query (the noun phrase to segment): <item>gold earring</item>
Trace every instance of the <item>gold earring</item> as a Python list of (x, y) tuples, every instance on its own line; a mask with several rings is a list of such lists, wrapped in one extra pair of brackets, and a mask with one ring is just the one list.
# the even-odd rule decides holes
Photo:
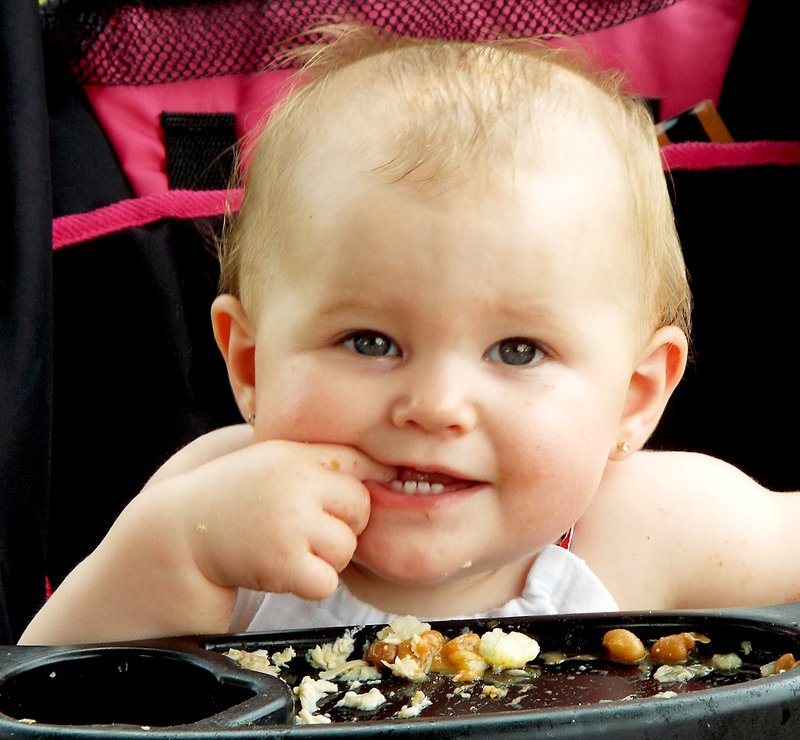
[(622, 442), (617, 442), (616, 446), (616, 450), (621, 453), (625, 454), (629, 452), (631, 448), (630, 444), (626, 441), (620, 441)]
[(248, 425), (252, 427), (254, 426), (255, 422), (255, 418), (256, 418), (254, 413), (249, 413), (246, 420)]

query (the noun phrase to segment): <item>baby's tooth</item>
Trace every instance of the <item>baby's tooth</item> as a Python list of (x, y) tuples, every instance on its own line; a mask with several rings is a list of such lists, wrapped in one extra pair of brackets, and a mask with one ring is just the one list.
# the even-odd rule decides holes
[(431, 483), (428, 481), (402, 481), (395, 479), (388, 484), (392, 490), (408, 495), (423, 494), (439, 494), (444, 492), (445, 488), (444, 484), (440, 483)]

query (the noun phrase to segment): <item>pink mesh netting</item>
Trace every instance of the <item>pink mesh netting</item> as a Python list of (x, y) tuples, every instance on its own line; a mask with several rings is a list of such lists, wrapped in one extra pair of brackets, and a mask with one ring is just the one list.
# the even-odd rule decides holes
[(554, 34), (577, 35), (608, 28), (673, 4), (678, 0), (530, 0), (519, 2), (496, 0), (374, 0), (327, 2), (320, 0), (162, 0), (49, 0), (42, 10), (48, 40), (62, 49), (78, 79), (85, 84), (122, 85), (144, 85), (255, 71), (280, 63), (281, 54), (291, 45), (287, 41), (329, 18), (361, 20), (404, 35), (472, 40)]

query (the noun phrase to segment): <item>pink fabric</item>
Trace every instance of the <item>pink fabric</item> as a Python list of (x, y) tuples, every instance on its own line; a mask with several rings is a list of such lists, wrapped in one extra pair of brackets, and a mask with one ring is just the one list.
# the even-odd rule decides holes
[(751, 0), (682, 0), (674, 5), (623, 24), (577, 38), (580, 44), (604, 67), (626, 70), (631, 89), (640, 95), (661, 99), (661, 119), (669, 118), (708, 98), (717, 105), (724, 78)]
[(242, 190), (194, 191), (173, 190), (118, 202), (89, 212), (56, 218), (53, 223), (53, 248), (57, 249), (103, 236), (129, 228), (143, 226), (169, 217), (189, 219), (218, 216), (238, 210), (241, 200)]
[[(127, 228), (144, 226), (165, 218), (196, 218), (217, 216), (236, 211), (241, 203), (242, 190), (228, 191), (168, 191), (119, 202), (87, 213), (66, 216), (54, 219), (53, 232), (54, 250), (110, 234)], [(800, 164), (800, 142), (759, 141), (725, 144), (692, 142), (668, 145), (662, 149), (665, 170), (692, 169), (697, 170), (725, 167), (739, 167), (769, 164), (779, 165)]]
[(160, 122), (161, 112), (219, 113), (230, 112), (236, 115), (237, 134), (240, 138), (257, 129), (263, 118), (288, 89), (289, 71), (279, 70), (255, 75), (243, 74), (138, 87), (86, 85), (84, 89), (99, 121), (107, 135), (136, 194), (142, 196), (166, 191), (169, 187), (166, 172), (166, 157)]
[(703, 142), (690, 142), (674, 144), (663, 147), (662, 152), (666, 169), (700, 170), (713, 168), (740, 167), (759, 165), (781, 165), (800, 164), (800, 142), (761, 141), (722, 144)]
[[(676, 114), (707, 98), (717, 103), (724, 76), (750, 0), (682, 0), (674, 5), (612, 28), (578, 37), (578, 42), (605, 66), (626, 70), (632, 91), (662, 100), (662, 118)], [(232, 112), (236, 114), (238, 135), (242, 136), (256, 128), (263, 117), (288, 89), (288, 71), (273, 71), (255, 75), (237, 75), (138, 87), (86, 86), (87, 95), (100, 122), (106, 132), (137, 195), (143, 196), (166, 191), (165, 154), (159, 120), (160, 112)]]

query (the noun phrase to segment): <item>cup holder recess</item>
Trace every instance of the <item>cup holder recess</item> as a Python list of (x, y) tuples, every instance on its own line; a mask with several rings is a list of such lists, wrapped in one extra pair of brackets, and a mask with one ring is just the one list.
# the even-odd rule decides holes
[(0, 678), (0, 712), (16, 721), (23, 720), (59, 726), (124, 724), (156, 728), (196, 724), (213, 717), (227, 726), (267, 719), (272, 722), (286, 722), (292, 712), (291, 691), (279, 679), (250, 672), (248, 676), (223, 657), (210, 658), (169, 650), (134, 647), (97, 647), (59, 651), (21, 663)]

